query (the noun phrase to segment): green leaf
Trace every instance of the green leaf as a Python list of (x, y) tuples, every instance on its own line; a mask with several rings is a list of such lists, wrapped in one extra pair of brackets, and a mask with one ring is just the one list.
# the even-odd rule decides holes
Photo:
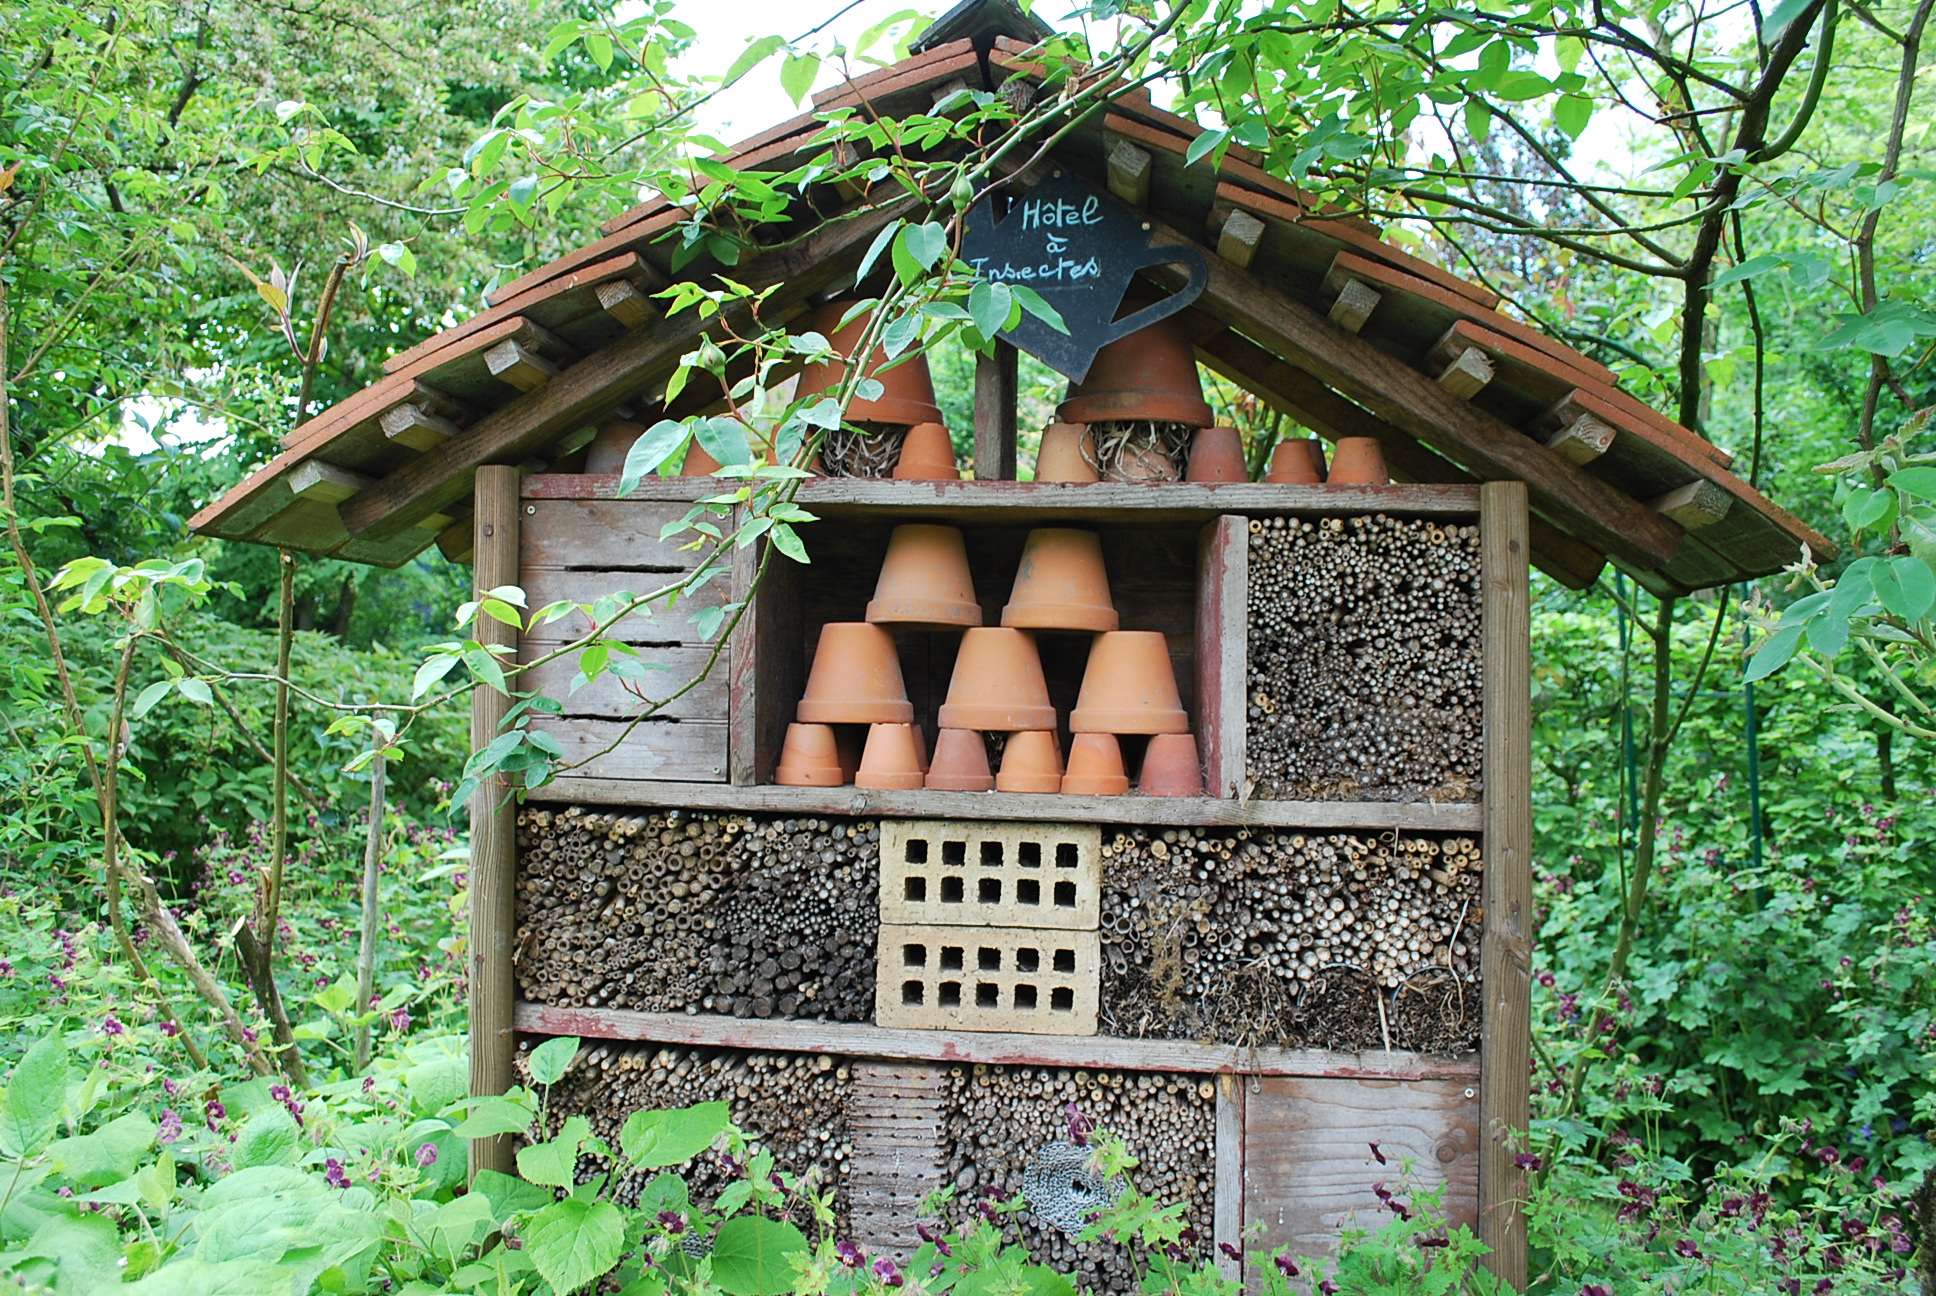
[(1936, 576), (1919, 558), (1901, 555), (1885, 564), (1880, 563), (1869, 572), (1877, 599), (1888, 612), (1912, 626), (1921, 621), (1936, 601)]
[(631, 494), (645, 477), (658, 469), (687, 443), (688, 431), (686, 424), (665, 418), (654, 424), (638, 437), (627, 452), (617, 493), (621, 497)]
[(899, 356), (919, 337), (922, 325), (922, 316), (911, 313), (899, 316), (888, 323), (882, 331), (881, 346), (883, 354), (891, 360)]
[(791, 1258), (807, 1252), (807, 1240), (798, 1228), (785, 1222), (741, 1215), (722, 1224), (715, 1237), (711, 1253), (713, 1280), (731, 1296), (784, 1296), (792, 1290), (795, 1274)]
[(769, 534), (773, 544), (786, 556), (794, 561), (804, 564), (811, 563), (804, 544), (791, 526), (781, 523), (775, 525)]
[(697, 420), (695, 424), (695, 440), (723, 466), (748, 464), (754, 457), (747, 438), (745, 426), (737, 420), (725, 415)]
[(902, 218), (896, 218), (877, 234), (862, 261), (856, 277), (856, 282), (864, 281), (882, 251), (895, 242), (895, 237), (903, 225)]
[[(135, 1174), (154, 1145), (157, 1126), (140, 1113), (128, 1113), (89, 1134), (55, 1141), (48, 1149), (48, 1155), (56, 1170), (77, 1184), (92, 1188), (118, 1182)], [(286, 1119), (288, 1114), (277, 1107)]]
[(1191, 142), (1186, 151), (1186, 167), (1192, 165), (1214, 151), (1228, 140), (1230, 133), (1226, 130), (1210, 130), (1204, 132)]
[(1751, 658), (1744, 675), (1745, 681), (1751, 683), (1761, 680), (1788, 663), (1797, 651), (1804, 628), (1801, 624), (1778, 630), (1760, 645)]
[(1872, 489), (1856, 487), (1843, 503), (1843, 516), (1853, 530), (1885, 529), (1896, 516), (1898, 496), (1896, 491), (1885, 487)]
[(1719, 288), (1763, 274), (1779, 268), (1786, 263), (1782, 256), (1765, 254), (1752, 257), (1714, 277), (1711, 287)]
[(497, 1219), (501, 1222), (516, 1213), (534, 1211), (542, 1208), (554, 1200), (554, 1195), (550, 1190), (539, 1185), (531, 1184), (499, 1171), (486, 1169), (478, 1172), (471, 1185), (471, 1196), (482, 1196), (488, 1200)]
[(705, 1150), (729, 1127), (730, 1107), (723, 1101), (704, 1103), (681, 1109), (662, 1111), (641, 1110), (633, 1113), (626, 1121), (620, 1135), (620, 1148), (627, 1161), (640, 1168), (651, 1169), (682, 1164)]
[(403, 1073), (404, 1082), (414, 1107), (419, 1113), (434, 1114), (465, 1097), (469, 1087), (469, 1060), (460, 1054), (431, 1059), (413, 1066)]
[(423, 696), (449, 673), (458, 663), (460, 659), (457, 655), (449, 653), (437, 653), (425, 660), (418, 668), (413, 678), (412, 701)]
[(553, 1085), (565, 1075), (580, 1046), (580, 1040), (575, 1037), (559, 1037), (550, 1039), (533, 1049), (529, 1057), (529, 1068), (533, 1079), (537, 1084)]
[(1467, 132), (1476, 142), (1483, 143), (1489, 134), (1493, 118), (1492, 109), (1486, 101), (1478, 98), (1471, 98), (1466, 100), (1463, 111), (1464, 121)]
[(815, 54), (789, 55), (782, 65), (779, 79), (782, 88), (797, 106), (803, 101), (811, 89), (820, 67), (821, 59)]
[(1772, 45), (1787, 26), (1811, 7), (1815, 0), (1780, 0), (1764, 17), (1761, 28), (1761, 38), (1764, 43)]
[(983, 338), (992, 340), (1007, 324), (1014, 307), (1013, 295), (1007, 285), (980, 281), (970, 292), (967, 308), (977, 330)]
[(34, 1233), (24, 1251), (9, 1253), (1, 1263), (11, 1273), (27, 1280), (37, 1288), (44, 1283), (63, 1296), (83, 1296), (102, 1289), (119, 1289), (123, 1256), (119, 1234), (111, 1220), (101, 1214), (60, 1215), (46, 1221)]
[(1578, 139), (1591, 120), (1595, 107), (1593, 100), (1585, 95), (1568, 94), (1559, 98), (1553, 106), (1554, 123), (1571, 138)]
[(1920, 499), (1936, 499), (1936, 466), (1917, 466), (1901, 469), (1891, 474), (1887, 479), (1889, 485)]
[(522, 1232), (524, 1247), (542, 1277), (557, 1294), (573, 1293), (613, 1269), (623, 1253), (625, 1242), (625, 1217), (618, 1207), (603, 1201), (584, 1201), (569, 1198), (551, 1205), (535, 1214)]
[(899, 241), (923, 270), (931, 269), (949, 249), (946, 228), (940, 223), (930, 222), (920, 225), (910, 225), (904, 228)]
[(261, 1296), (290, 1290), (290, 1272), (272, 1263), (249, 1260), (210, 1263), (193, 1256), (170, 1264), (133, 1285), (113, 1289), (124, 1296)]
[(1027, 313), (1035, 317), (1054, 330), (1066, 336), (1070, 332), (1058, 310), (1033, 289), (1019, 284), (1010, 286), (1011, 293)]
[(573, 1186), (579, 1149), (591, 1132), (588, 1120), (583, 1116), (572, 1116), (566, 1120), (557, 1137), (547, 1142), (530, 1145), (518, 1150), (516, 1160), (519, 1174), (529, 1182), (568, 1189)]
[(42, 1037), (25, 1053), (9, 1078), (4, 1103), (0, 1105), (0, 1154), (17, 1160), (41, 1151), (53, 1138), (65, 1097), (68, 1057), (58, 1033)]
[(190, 701), (198, 705), (207, 706), (213, 702), (212, 690), (207, 682), (195, 677), (184, 677), (176, 683), (181, 694)]
[(295, 1165), (302, 1149), (300, 1133), (290, 1113), (280, 1103), (263, 1106), (247, 1120), (238, 1132), (231, 1154), (232, 1163), (237, 1169), (271, 1165)]
[(526, 1095), (486, 1098), (473, 1107), (470, 1114), (455, 1130), (456, 1136), (466, 1139), (486, 1138), (501, 1134), (522, 1134), (528, 1130), (535, 1115), (535, 1109)]
[(730, 84), (783, 46), (784, 38), (778, 35), (766, 35), (750, 43), (729, 68), (722, 79), (722, 83)]
[(139, 719), (147, 714), (170, 691), (173, 683), (171, 679), (162, 679), (148, 685), (137, 697), (130, 714), (132, 719)]

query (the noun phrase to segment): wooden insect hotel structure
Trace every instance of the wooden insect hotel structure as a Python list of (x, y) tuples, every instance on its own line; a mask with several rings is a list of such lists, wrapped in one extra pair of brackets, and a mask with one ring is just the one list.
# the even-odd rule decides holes
[[(1521, 1136), (1529, 1120), (1529, 565), (1582, 589), (1611, 561), (1651, 590), (1690, 591), (1765, 574), (1827, 544), (1731, 474), (1729, 455), (1619, 389), (1605, 367), (1499, 310), (1496, 295), (1394, 246), (1363, 222), (1311, 209), (1243, 147), (1186, 164), (1196, 127), (1133, 93), (1099, 105), (1014, 184), (1008, 212), (970, 211), (964, 255), (988, 277), (1061, 289), (1072, 338), (1020, 325), (977, 369), (972, 479), (961, 479), (920, 366), (908, 364), (801, 492), (811, 564), (774, 563), (711, 674), (614, 745), (636, 700), (609, 676), (572, 693), (569, 660), (532, 672), (569, 768), (519, 804), (487, 789), (473, 816), (473, 1089), (515, 1084), (521, 1052), (548, 1035), (588, 1041), (552, 1101), (612, 1135), (633, 1109), (722, 1098), (790, 1171), (820, 1168), (853, 1237), (887, 1254), (910, 1246), (922, 1200), (948, 1184), (962, 1213), (985, 1191), (1030, 1201), (1008, 1227), (1037, 1254), (1097, 1292), (1134, 1290), (1121, 1249), (1075, 1239), (1098, 1193), (1069, 1158), (1068, 1104), (1128, 1141), (1141, 1191), (1184, 1204), (1208, 1257), (1256, 1225), (1266, 1246), (1323, 1254), (1346, 1222), (1382, 1219), (1372, 1188), (1403, 1160), (1492, 1246), (1496, 1271), (1524, 1284)], [(638, 424), (705, 413), (703, 394), (664, 400), (665, 380), (715, 321), (660, 311), (659, 288), (720, 270), (703, 256), (674, 272), (664, 235), (690, 213), (656, 200), (609, 222), (604, 237), (497, 289), (490, 308), (390, 359), (383, 378), (295, 430), (281, 455), (193, 520), (202, 533), (394, 566), (433, 544), (474, 568), (479, 589), (519, 584), (533, 607), (674, 582), (696, 559), (661, 530), (718, 485), (702, 476), (654, 476), (620, 499), (616, 467)], [(798, 328), (840, 312), (871, 242), (916, 200), (818, 183), (825, 115), (922, 113), (963, 85), (1029, 99), (1043, 30), (998, 0), (971, 0), (930, 29), (907, 60), (815, 97), (813, 112), (763, 132), (723, 160), (788, 182), (795, 205), (730, 272)], [(1256, 482), (1202, 398), (1196, 365), (1225, 376), (1324, 440), (1285, 441)], [(1016, 481), (1016, 345), (1079, 377), (1044, 440), (1033, 481)], [(613, 627), (674, 682), (694, 679), (714, 654), (683, 610)], [(529, 661), (588, 630), (582, 616), (533, 631), (516, 649)], [(1053, 269), (1071, 255), (1110, 296), (1096, 312)], [(755, 571), (755, 547), (700, 601), (742, 598)], [(487, 744), (510, 704), (479, 692), (473, 741)]]

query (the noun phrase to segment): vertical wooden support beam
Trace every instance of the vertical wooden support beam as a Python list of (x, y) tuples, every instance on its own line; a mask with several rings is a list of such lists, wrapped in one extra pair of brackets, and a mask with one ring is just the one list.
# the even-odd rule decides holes
[(1207, 796), (1238, 799), (1244, 795), (1247, 685), (1247, 571), (1249, 520), (1243, 516), (1225, 515), (1206, 525), (1200, 534), (1195, 654), (1197, 673), (1198, 728)]
[(978, 355), (975, 374), (974, 447), (974, 475), (977, 480), (1015, 480), (1017, 471), (1016, 460), (1018, 384), (1018, 352), (1012, 345), (996, 341), (993, 356)]
[(1479, 1237), (1492, 1249), (1485, 1262), (1494, 1275), (1523, 1292), (1527, 1280), (1526, 1175), (1512, 1160), (1529, 1127), (1531, 899), (1529, 522), (1526, 485), (1520, 481), (1486, 482), (1481, 493), (1484, 658), (1483, 677), (1484, 780), (1483, 831), (1484, 868), (1481, 962), (1483, 1005), (1480, 1100)]
[[(1248, 1078), (1239, 1074), (1221, 1073), (1216, 1078), (1218, 1088), (1215, 1121), (1215, 1175), (1213, 1217), (1213, 1241), (1243, 1251), (1245, 1157), (1244, 1152), (1245, 1104)], [(1243, 1282), (1243, 1263), (1223, 1254), (1220, 1247), (1217, 1252), (1218, 1271), (1225, 1280), (1238, 1283)]]
[[(473, 1097), (503, 1093), (514, 1084), (514, 1063), (515, 814), (508, 783), (494, 779), (478, 789), (471, 799), (470, 983), (470, 1090)], [(474, 474), (474, 584), (477, 592), (519, 583), (520, 471), (514, 466), (480, 466)], [(472, 749), (479, 750), (495, 738), (511, 703), (505, 695), (481, 686), (472, 695)], [(470, 1174), (486, 1169), (513, 1172), (515, 1151), (508, 1135), (471, 1141)], [(516, 629), (488, 617), (479, 617), (475, 628), (481, 643), (517, 646)]]

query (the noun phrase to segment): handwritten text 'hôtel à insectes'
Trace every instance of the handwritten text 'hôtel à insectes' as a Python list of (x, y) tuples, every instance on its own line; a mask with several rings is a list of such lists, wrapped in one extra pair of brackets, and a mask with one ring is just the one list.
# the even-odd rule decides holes
[(1071, 257), (1063, 255), (1068, 249), (1069, 236), (1055, 231), (1102, 224), (1100, 199), (1092, 196), (1079, 203), (1061, 200), (1024, 200), (1018, 218), (1023, 231), (1042, 230), (1044, 237), (1043, 260), (1019, 265), (1005, 260), (999, 265), (991, 264), (992, 258), (971, 258), (970, 263), (982, 278), (995, 282), (1078, 282), (1100, 276), (1101, 268), (1097, 256)]

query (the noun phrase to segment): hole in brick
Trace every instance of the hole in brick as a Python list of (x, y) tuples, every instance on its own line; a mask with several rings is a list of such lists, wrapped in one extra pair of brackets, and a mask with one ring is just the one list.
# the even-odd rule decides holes
[(929, 853), (929, 842), (923, 838), (909, 838), (905, 846), (905, 856), (906, 862), (920, 864), (928, 862)]
[(1040, 881), (1035, 879), (1020, 879), (1017, 884), (1016, 891), (1017, 902), (1023, 905), (1040, 905)]
[(918, 980), (909, 980), (903, 984), (903, 1004), (909, 1006), (919, 1006), (924, 1003), (925, 991), (924, 983)]
[(1074, 1004), (1072, 987), (1054, 987), (1051, 991), (1050, 1007), (1053, 1011), (1066, 1012), (1072, 1012)]
[(978, 966), (981, 971), (999, 971), (1001, 967), (1001, 952), (999, 948), (982, 947), (978, 948)]
[(980, 845), (981, 864), (985, 867), (998, 868), (1004, 864), (1004, 853), (1003, 842), (991, 840), (985, 840)]
[(927, 881), (925, 877), (919, 876), (909, 876), (904, 879), (904, 894), (905, 900), (911, 903), (920, 903), (925, 902), (927, 895)]
[(1036, 1009), (1038, 996), (1036, 987), (1030, 984), (1022, 983), (1014, 986), (1013, 995), (1013, 1006), (1018, 1009)]
[(1056, 868), (1077, 868), (1079, 863), (1079, 848), (1077, 843), (1064, 843), (1057, 844), (1056, 851)]
[(1040, 958), (1039, 951), (1031, 947), (1021, 947), (1015, 951), (1015, 966), (1017, 970), (1026, 973), (1032, 973), (1038, 970), (1040, 965)]
[(961, 982), (950, 981), (941, 983), (939, 987), (938, 1000), (939, 1005), (943, 1007), (958, 1007), (961, 1003)]
[(942, 843), (942, 858), (945, 865), (956, 867), (961, 867), (965, 865), (967, 844), (965, 840), (947, 840)]
[(999, 1008), (1000, 988), (996, 983), (985, 982), (976, 984), (976, 1006), (984, 1008)]
[(943, 970), (961, 970), (964, 966), (964, 947), (942, 947), (940, 965)]
[(943, 876), (941, 883), (941, 903), (958, 904), (964, 902), (964, 881), (959, 875)]
[(1071, 948), (1063, 948), (1055, 950), (1053, 958), (1053, 969), (1059, 973), (1074, 973), (1076, 969), (1075, 951)]
[(1055, 906), (1072, 908), (1076, 906), (1076, 887), (1073, 881), (1059, 881), (1054, 884), (1053, 894)]
[(978, 899), (981, 904), (997, 904), (1001, 903), (1002, 883), (999, 878), (986, 877), (979, 880)]
[(924, 944), (910, 943), (903, 946), (904, 967), (925, 967), (927, 960), (927, 948)]
[(1026, 868), (1037, 868), (1041, 867), (1042, 853), (1040, 842), (1025, 841), (1018, 844), (1016, 858), (1018, 866)]

